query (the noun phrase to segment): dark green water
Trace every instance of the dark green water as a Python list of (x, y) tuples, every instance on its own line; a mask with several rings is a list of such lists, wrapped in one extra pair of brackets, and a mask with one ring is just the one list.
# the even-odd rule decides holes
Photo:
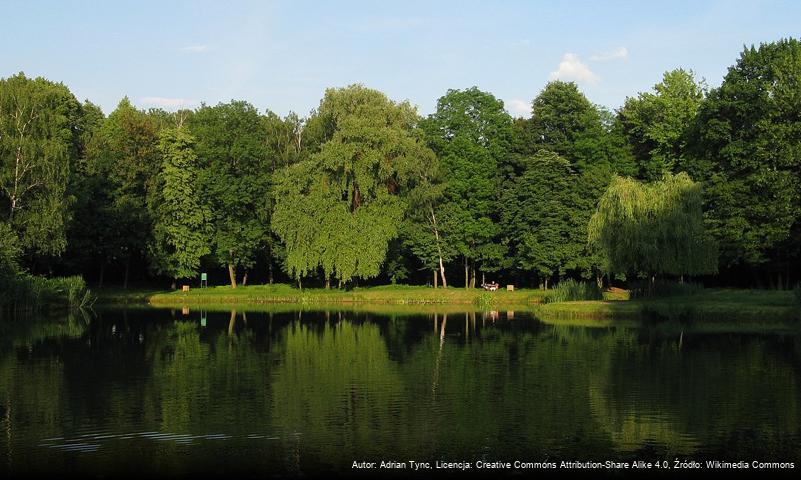
[(198, 310), (185, 315), (167, 310), (103, 311), (90, 320), (78, 317), (53, 320), (18, 319), (0, 324), (0, 470), (14, 474), (71, 473), (98, 475), (134, 472), (138, 475), (248, 472), (254, 476), (318, 474), (327, 470), (350, 474), (353, 461), (469, 461), (482, 461), (667, 460), (784, 461), (801, 468), (801, 337), (796, 333), (695, 333), (681, 325), (652, 324), (594, 328), (544, 323), (528, 314), (434, 314), (386, 316), (344, 312), (238, 313), (208, 313), (203, 326)]

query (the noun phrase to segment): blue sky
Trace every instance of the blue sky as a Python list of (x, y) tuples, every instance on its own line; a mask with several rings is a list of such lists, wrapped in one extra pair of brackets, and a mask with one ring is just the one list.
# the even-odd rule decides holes
[(72, 1), (0, 0), (3, 23), (0, 33), (0, 78), (20, 72), (65, 83), (81, 101), (88, 98), (109, 113), (124, 95), (140, 107), (174, 108), (239, 99), (248, 100), (262, 111), (268, 108), (282, 115), (292, 110), (304, 115), (319, 104), (325, 88), (358, 83), (381, 90), (394, 100), (408, 100), (428, 115), (447, 89), (477, 86), (501, 98), (512, 115), (527, 115), (530, 102), (552, 77), (576, 81), (591, 101), (615, 109), (627, 98), (652, 87), (666, 70), (681, 67), (692, 70), (714, 88), (745, 46), (801, 34), (801, 1), (558, 2), (527, 1), (402, 1), (343, 2), (271, 1)]

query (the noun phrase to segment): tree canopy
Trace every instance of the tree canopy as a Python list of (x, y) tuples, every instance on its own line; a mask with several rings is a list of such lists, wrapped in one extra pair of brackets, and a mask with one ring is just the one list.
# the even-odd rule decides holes
[(71, 167), (77, 155), (77, 124), (82, 108), (66, 86), (41, 78), (31, 79), (20, 73), (0, 81), (0, 201), (7, 221), (16, 233), (23, 253), (47, 256), (60, 254), (66, 247), (66, 233), (70, 220), (72, 199), (67, 192)]
[(173, 111), (140, 108), (125, 96), (108, 115), (89, 100), (79, 103), (65, 85), (19, 73), (0, 81), (0, 277), (81, 274), (95, 284), (170, 281), (208, 271), (210, 284), (226, 278), (232, 287), (249, 282), (296, 281), (315, 286), (394, 282), (461, 284), (474, 287), (479, 279), (546, 286), (567, 278), (594, 278), (601, 286), (603, 271), (615, 282), (640, 275), (716, 275), (715, 284), (788, 286), (801, 280), (801, 65), (801, 41), (788, 39), (745, 48), (717, 88), (710, 89), (687, 68), (669, 69), (655, 86), (629, 96), (618, 110), (593, 104), (576, 83), (557, 80), (547, 83), (531, 102), (531, 118), (512, 118), (499, 98), (476, 87), (445, 90), (432, 113), (423, 119), (408, 101), (398, 102), (362, 85), (327, 89), (318, 107), (307, 115), (283, 114), (240, 100)]
[(416, 128), (418, 120), (415, 109), (405, 102), (396, 104), (380, 92), (358, 85), (327, 90), (314, 119), (309, 123), (318, 122), (326, 126), (320, 150), (305, 160), (279, 171), (275, 182), (273, 228), (287, 247), (286, 266), (292, 276), (299, 278), (321, 269), (325, 279), (335, 278), (342, 282), (357, 278), (370, 278), (379, 274), (390, 241), (398, 235), (398, 228), (407, 207), (403, 194), (411, 187), (422, 162), (429, 161), (432, 157)]
[(174, 279), (195, 277), (198, 272), (201, 258), (211, 252), (211, 242), (210, 213), (208, 207), (202, 204), (197, 181), (197, 157), (193, 150), (194, 139), (183, 129), (165, 129), (160, 132), (158, 149), (162, 157), (162, 166), (157, 178), (157, 194), (152, 196), (150, 206), (154, 219), (154, 235), (149, 250), (156, 272)]
[(635, 98), (629, 96), (620, 111), (619, 116), (627, 136), (636, 154), (639, 176), (647, 180), (658, 180), (666, 172), (676, 173), (680, 171), (687, 171), (693, 174), (697, 174), (687, 155), (688, 134), (700, 106), (704, 98), (705, 85), (696, 81), (692, 71), (677, 69), (665, 73), (662, 81), (653, 87), (654, 93), (649, 92), (641, 93)]
[(694, 182), (684, 172), (677, 175), (666, 173), (661, 180), (649, 184), (632, 179), (615, 176), (607, 190), (601, 198), (597, 210), (589, 222), (588, 241), (599, 248), (610, 273), (643, 274), (650, 276), (664, 274), (676, 276), (709, 274), (717, 271), (717, 251), (715, 243), (704, 227), (701, 203), (702, 199), (700, 185)]
[(711, 91), (706, 101), (700, 106), (694, 134), (694, 152), (706, 168), (706, 201), (710, 231), (719, 240), (723, 264), (742, 264), (757, 266), (770, 263), (781, 268), (798, 259), (801, 252), (801, 143), (801, 94), (801, 41), (790, 39), (744, 49), (734, 66), (730, 68), (720, 87)]

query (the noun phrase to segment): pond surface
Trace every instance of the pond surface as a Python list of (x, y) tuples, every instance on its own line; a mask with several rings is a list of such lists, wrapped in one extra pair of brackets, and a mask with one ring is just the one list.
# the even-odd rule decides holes
[(0, 470), (18, 475), (74, 472), (93, 476), (135, 471), (137, 475), (248, 472), (256, 476), (317, 474), (328, 470), (350, 474), (354, 462), (397, 461), (412, 469), (411, 461), (434, 462), (521, 461), (526, 462), (672, 460), (772, 461), (801, 463), (801, 336), (791, 330), (780, 333), (699, 333), (684, 325), (634, 324), (596, 327), (542, 322), (529, 314), (517, 312), (381, 315), (351, 312), (217, 313), (138, 309), (101, 311), (89, 319), (81, 316), (52, 320), (18, 319), (0, 324)]

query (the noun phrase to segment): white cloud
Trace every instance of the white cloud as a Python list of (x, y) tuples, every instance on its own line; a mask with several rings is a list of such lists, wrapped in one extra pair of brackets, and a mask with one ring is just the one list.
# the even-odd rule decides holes
[(178, 50), (185, 52), (194, 53), (201, 53), (206, 52), (208, 48), (207, 45), (191, 45), (189, 46), (182, 47)]
[(517, 117), (529, 117), (531, 114), (531, 105), (529, 102), (519, 99), (515, 98), (510, 100), (506, 103), (507, 109), (512, 116)]
[(147, 106), (153, 106), (169, 108), (176, 108), (187, 107), (198, 103), (196, 102), (198, 101), (189, 99), (179, 98), (151, 97), (140, 98), (140, 103)]
[(612, 60), (624, 60), (628, 59), (629, 52), (626, 47), (619, 47), (611, 51), (603, 52), (594, 55), (590, 57), (590, 61), (602, 62)]
[(598, 84), (601, 78), (590, 70), (588, 66), (582, 62), (577, 54), (571, 53), (566, 53), (563, 57), (556, 71), (550, 72), (549, 80), (574, 80), (581, 83)]

